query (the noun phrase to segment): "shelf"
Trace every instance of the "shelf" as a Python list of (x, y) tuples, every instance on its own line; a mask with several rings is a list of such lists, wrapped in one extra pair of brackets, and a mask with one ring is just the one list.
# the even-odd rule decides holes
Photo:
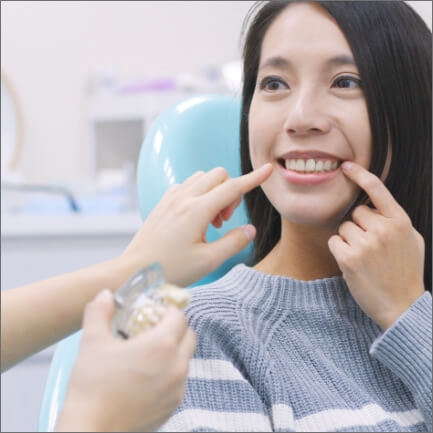
[(1, 238), (7, 238), (49, 236), (67, 236), (82, 235), (91, 236), (136, 234), (142, 223), (139, 213), (131, 212), (125, 212), (116, 214), (81, 214), (59, 215), (2, 215), (1, 222)]

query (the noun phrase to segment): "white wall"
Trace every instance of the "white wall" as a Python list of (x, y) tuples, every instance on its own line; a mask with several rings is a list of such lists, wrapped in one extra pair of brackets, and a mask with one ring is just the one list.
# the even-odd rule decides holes
[(60, 1), (41, 1), (15, 2), (1, 2), (1, 67), (14, 83), (24, 111), (25, 132), (22, 168), (29, 178), (40, 180), (69, 178), (83, 173), (84, 141), (81, 111), (84, 87), (89, 74), (104, 65), (113, 65), (121, 75), (133, 76), (161, 74), (166, 75), (196, 70), (204, 65), (224, 63), (239, 58), (239, 34), (244, 15), (253, 2), (233, 1), (226, 2), (210, 1), (165, 1), (123, 2), (99, 1), (92, 2)]
[[(146, 1), (142, 2), (116, 1), (39, 1), (15, 2), (1, 2), (1, 67), (12, 80), (23, 106), (25, 124), (24, 151), (20, 165), (27, 178), (33, 180), (67, 180), (85, 174), (85, 157), (82, 109), (84, 86), (89, 75), (103, 65), (113, 65), (122, 76), (133, 76), (159, 74), (165, 75), (196, 70), (204, 65), (219, 64), (239, 58), (239, 35), (243, 18), (253, 1)], [(409, 1), (411, 5), (421, 14), (431, 28), (432, 16), (432, 5), (430, 1)]]

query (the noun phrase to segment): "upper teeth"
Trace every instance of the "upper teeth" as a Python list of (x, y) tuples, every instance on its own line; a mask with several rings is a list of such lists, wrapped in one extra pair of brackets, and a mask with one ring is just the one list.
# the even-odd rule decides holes
[(304, 160), (302, 159), (285, 159), (285, 165), (286, 169), (288, 169), (300, 172), (323, 172), (335, 170), (338, 166), (338, 162), (329, 160), (320, 160), (316, 161), (313, 159)]

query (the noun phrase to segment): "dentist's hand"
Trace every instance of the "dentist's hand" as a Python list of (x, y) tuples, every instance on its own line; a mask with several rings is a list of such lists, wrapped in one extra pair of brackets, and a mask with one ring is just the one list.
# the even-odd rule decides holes
[(384, 330), (391, 326), (403, 312), (407, 310), (415, 300), (423, 294), (425, 290), (423, 281), (425, 244), (423, 237), (412, 225), (410, 218), (378, 177), (353, 162), (349, 169), (342, 165), (343, 173), (367, 193), (376, 209), (363, 205), (356, 207), (352, 214), (353, 221), (347, 221), (341, 224), (338, 230), (338, 235), (334, 235), (328, 240), (328, 245), (340, 268), (353, 297), (367, 315)]
[(206, 232), (210, 222), (217, 228), (230, 218), (236, 208), (241, 202), (242, 195), (263, 183), (271, 175), (273, 165), (269, 163), (254, 171), (236, 178), (231, 178), (223, 167), (218, 167), (206, 173), (197, 171), (182, 184), (172, 186), (149, 215), (121, 258), (136, 264), (137, 270), (155, 260), (163, 266), (169, 282), (182, 286), (187, 286), (213, 271), (225, 261), (243, 249), (255, 236), (256, 232), (254, 226), (248, 225), (234, 229), (217, 241), (210, 243), (206, 242)]
[(124, 340), (114, 337), (110, 331), (110, 321), (114, 312), (114, 304), (112, 294), (106, 289), (98, 295), (86, 308), (83, 325), (83, 333), (78, 356), (71, 375), (65, 402), (56, 427), (56, 431), (155, 431), (166, 421), (183, 399), (184, 391), (184, 383), (187, 376), (189, 360), (195, 349), (195, 336), (192, 330), (188, 328), (184, 314), (176, 309), (170, 309), (159, 323), (154, 328), (128, 340)]

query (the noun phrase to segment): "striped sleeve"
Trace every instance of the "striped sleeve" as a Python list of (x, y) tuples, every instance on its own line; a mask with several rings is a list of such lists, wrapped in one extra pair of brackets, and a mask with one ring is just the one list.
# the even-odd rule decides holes
[(422, 413), (427, 426), (432, 432), (432, 295), (426, 291), (421, 297), (416, 300), (406, 312), (402, 314), (395, 323), (374, 341), (370, 349), (370, 354), (396, 374), (411, 391), (417, 406)]
[(190, 370), (188, 379), (186, 383), (185, 398), (177, 411), (160, 430), (166, 432), (206, 432), (215, 431), (238, 432), (268, 432), (272, 431), (271, 423), (264, 405), (254, 389), (230, 361), (218, 359), (207, 359), (193, 358), (190, 363)]

